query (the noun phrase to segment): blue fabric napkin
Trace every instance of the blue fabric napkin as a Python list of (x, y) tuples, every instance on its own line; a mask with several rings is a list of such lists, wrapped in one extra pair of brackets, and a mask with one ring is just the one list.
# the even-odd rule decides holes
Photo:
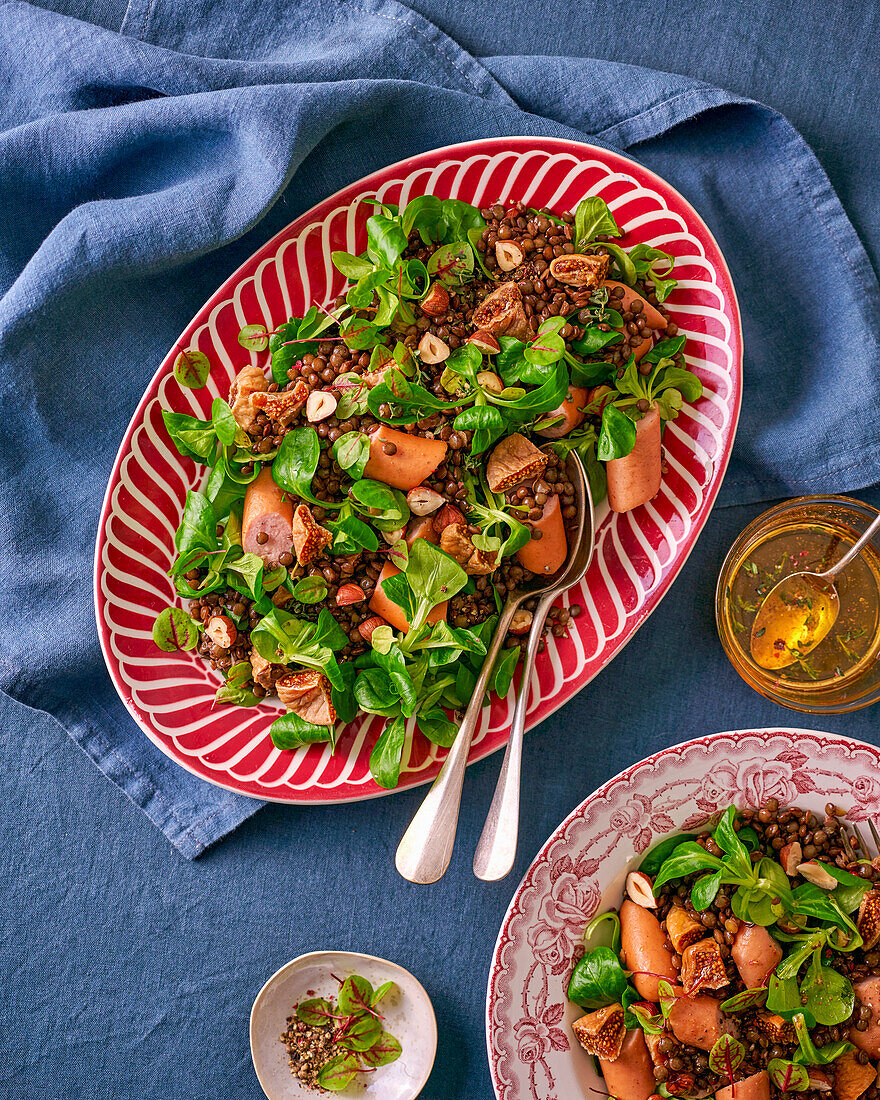
[(567, 135), (628, 151), (671, 181), (700, 210), (727, 256), (739, 294), (747, 346), (746, 387), (740, 433), (721, 500), (742, 503), (801, 492), (855, 489), (880, 479), (880, 403), (864, 400), (878, 391), (878, 284), (861, 244), (814, 155), (787, 120), (767, 108), (700, 82), (651, 70), (582, 58), (472, 57), (425, 18), (391, 0), (190, 0), (71, 2), (70, 10), (95, 19), (95, 24), (20, 3), (0, 3), (0, 57), (4, 58), (0, 119), (0, 388), (2, 396), (0, 686), (18, 701), (50, 713), (185, 855), (193, 858), (261, 805), (190, 777), (146, 741), (115, 696), (100, 657), (91, 606), (91, 558), (102, 494), (123, 429), (156, 365), (195, 311), (225, 277), (267, 238), (323, 196), (389, 162), (449, 142), (502, 134)]

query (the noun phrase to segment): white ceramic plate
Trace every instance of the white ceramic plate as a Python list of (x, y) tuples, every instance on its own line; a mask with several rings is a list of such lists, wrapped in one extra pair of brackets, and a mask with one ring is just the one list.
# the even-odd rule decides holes
[(580, 804), (549, 838), (518, 887), (501, 927), (491, 966), (487, 998), (487, 1044), (493, 1083), (497, 1100), (584, 1100), (608, 1094), (590, 1059), (576, 1044), (570, 1025), (583, 1012), (565, 999), (571, 970), (582, 953), (582, 935), (587, 922), (601, 909), (619, 905), (625, 875), (651, 845), (668, 832), (695, 828), (732, 803), (741, 808), (756, 807), (773, 796), (783, 805), (797, 805), (822, 814), (828, 801), (847, 808), (849, 821), (859, 822), (880, 815), (880, 751), (871, 745), (819, 732), (795, 729), (758, 729), (721, 733), (662, 750), (614, 777)]
[(290, 1071), (286, 1049), (280, 1040), (294, 1005), (305, 998), (336, 996), (340, 980), (356, 973), (369, 980), (375, 988), (387, 981), (394, 981), (397, 987), (381, 1003), (384, 1029), (396, 1037), (402, 1045), (402, 1057), (370, 1074), (360, 1075), (348, 1089), (328, 1095), (343, 1097), (374, 1097), (378, 1100), (414, 1100), (427, 1082), (435, 1059), (437, 1043), (437, 1028), (432, 1004), (423, 986), (406, 970), (394, 963), (359, 953), (324, 951), (302, 955), (283, 966), (266, 982), (255, 1000), (250, 1017), (250, 1039), (253, 1062), (260, 1084), (269, 1100), (313, 1100), (321, 1094), (300, 1084)]

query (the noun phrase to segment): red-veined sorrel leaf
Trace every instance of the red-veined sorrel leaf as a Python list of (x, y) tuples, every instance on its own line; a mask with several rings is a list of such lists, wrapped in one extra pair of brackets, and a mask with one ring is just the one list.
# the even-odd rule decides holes
[(296, 1018), (309, 1026), (325, 1026), (339, 1019), (338, 1015), (334, 1013), (331, 1003), (321, 997), (300, 1002), (296, 1007)]
[(381, 1025), (374, 1015), (364, 1013), (350, 1019), (337, 1035), (337, 1042), (348, 1049), (359, 1052), (368, 1050), (377, 1042), (382, 1033)]
[(261, 324), (250, 324), (243, 327), (238, 334), (238, 343), (245, 349), (258, 352), (266, 350), (268, 346), (268, 334), (265, 326)]
[(383, 1032), (377, 1042), (368, 1050), (362, 1053), (362, 1058), (369, 1067), (378, 1067), (395, 1061), (402, 1053), (401, 1045), (398, 1040), (387, 1032)]
[(809, 1074), (805, 1067), (782, 1059), (771, 1059), (767, 1066), (767, 1070), (773, 1084), (783, 1092), (792, 1091), (798, 1092), (807, 1090), (809, 1086)]
[(725, 1000), (720, 1006), (721, 1012), (734, 1013), (762, 1005), (766, 1000), (768, 992), (767, 988), (758, 988), (743, 991)]
[(333, 1058), (323, 1067), (318, 1075), (317, 1082), (321, 1087), (331, 1091), (340, 1091), (348, 1087), (354, 1079), (360, 1067), (357, 1056), (353, 1053), (347, 1053)]
[(351, 975), (343, 983), (340, 989), (337, 1000), (340, 1011), (346, 1014), (355, 1014), (372, 1011), (372, 1005), (373, 989), (371, 983), (366, 979), (358, 975)]
[(176, 607), (169, 607), (160, 612), (153, 625), (152, 636), (157, 647), (166, 652), (172, 652), (176, 650), (193, 650), (199, 642), (200, 627), (193, 618), (181, 609)]
[(204, 353), (196, 349), (188, 349), (180, 352), (174, 363), (174, 376), (178, 383), (184, 387), (194, 389), (202, 387), (205, 383), (210, 372), (210, 362)]
[(732, 1076), (745, 1059), (745, 1050), (743, 1045), (729, 1035), (723, 1035), (713, 1046), (709, 1054), (709, 1066), (713, 1073), (728, 1077), (732, 1082)]

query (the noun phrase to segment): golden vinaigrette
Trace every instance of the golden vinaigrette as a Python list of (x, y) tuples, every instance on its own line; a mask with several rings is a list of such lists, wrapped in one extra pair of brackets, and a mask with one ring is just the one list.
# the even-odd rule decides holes
[(819, 522), (806, 525), (794, 524), (783, 526), (748, 551), (730, 584), (732, 621), (745, 643), (752, 638), (752, 655), (763, 668), (778, 670), (787, 680), (816, 682), (846, 676), (861, 663), (878, 638), (878, 572), (880, 565), (873, 549), (851, 563), (837, 583), (840, 607), (835, 623), (832, 604), (833, 594), (798, 579), (767, 602), (759, 619), (758, 612), (773, 588), (788, 575), (802, 571), (821, 572), (835, 563), (856, 539), (846, 539), (837, 526)]

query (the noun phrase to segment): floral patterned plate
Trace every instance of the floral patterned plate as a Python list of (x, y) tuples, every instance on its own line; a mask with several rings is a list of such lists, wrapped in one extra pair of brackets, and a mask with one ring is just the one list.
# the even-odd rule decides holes
[(670, 831), (693, 829), (727, 806), (756, 807), (770, 797), (822, 813), (828, 800), (848, 809), (848, 820), (857, 822), (880, 813), (880, 751), (869, 744), (798, 728), (729, 731), (664, 749), (612, 778), (577, 807), (550, 837), (530, 867), (513, 898), (501, 928), (492, 961), (487, 994), (487, 1046), (493, 1083), (497, 1100), (575, 1100), (607, 1093), (590, 1059), (578, 1046), (569, 1026), (583, 1011), (566, 1001), (565, 992), (571, 971), (582, 952), (581, 941), (585, 925), (600, 908), (619, 905), (625, 874), (654, 842)]

